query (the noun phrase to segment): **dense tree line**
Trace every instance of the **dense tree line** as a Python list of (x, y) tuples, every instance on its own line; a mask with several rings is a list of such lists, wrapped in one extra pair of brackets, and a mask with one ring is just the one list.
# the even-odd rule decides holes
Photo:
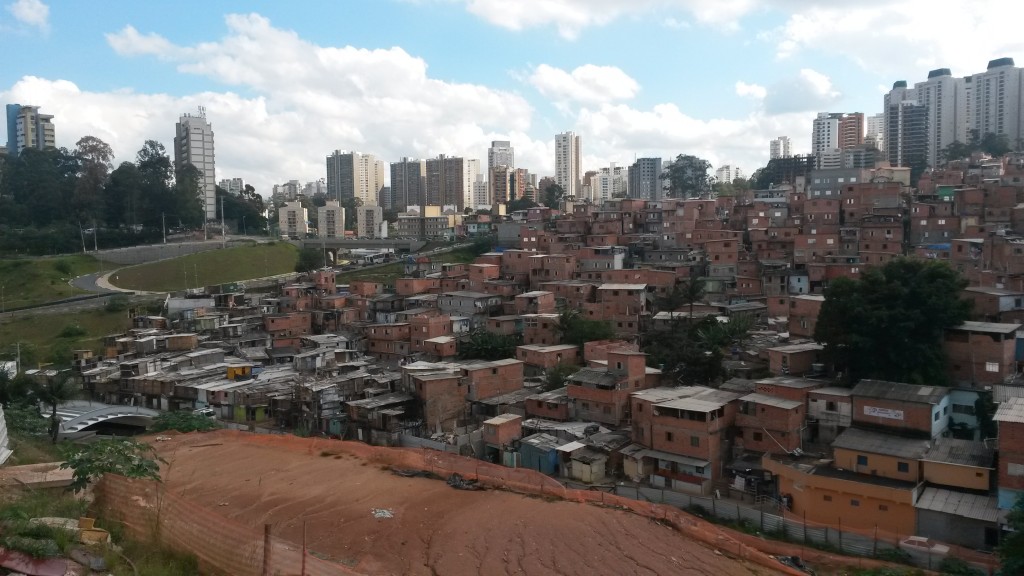
[[(26, 149), (16, 157), (7, 157), (0, 161), (0, 252), (36, 253), (69, 252), (95, 246), (108, 247), (146, 242), (159, 238), (165, 221), (168, 228), (196, 229), (203, 224), (204, 215), (200, 193), (201, 172), (189, 163), (176, 172), (163, 144), (148, 139), (132, 161), (113, 166), (114, 152), (108, 144), (91, 135), (79, 139), (74, 150), (62, 148), (44, 150)], [(253, 189), (231, 203), (231, 210), (265, 229), (261, 214), (262, 201)], [(232, 216), (225, 201), (225, 218)]]

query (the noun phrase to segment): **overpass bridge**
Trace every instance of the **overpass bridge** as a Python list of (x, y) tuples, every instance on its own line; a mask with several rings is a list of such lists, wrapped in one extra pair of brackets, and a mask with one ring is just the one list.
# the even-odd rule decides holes
[(412, 253), (417, 252), (428, 243), (424, 240), (397, 238), (376, 239), (326, 238), (312, 238), (297, 241), (302, 249), (308, 248), (327, 251), (331, 261), (335, 263), (338, 259), (338, 255), (354, 249), (388, 249), (397, 253), (405, 251)]

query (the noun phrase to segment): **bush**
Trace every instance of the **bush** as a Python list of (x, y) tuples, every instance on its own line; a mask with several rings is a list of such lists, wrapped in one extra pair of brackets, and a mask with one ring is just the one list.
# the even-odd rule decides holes
[(54, 264), (54, 268), (64, 276), (68, 276), (72, 274), (73, 268), (71, 262), (65, 259), (58, 259)]
[(175, 431), (185, 433), (198, 431), (203, 432), (214, 430), (220, 428), (220, 424), (214, 420), (205, 416), (186, 411), (175, 411), (162, 413), (154, 419), (153, 424), (150, 429), (152, 432)]
[(61, 331), (58, 335), (59, 338), (75, 338), (83, 336), (86, 334), (86, 330), (78, 325), (66, 325)]
[(37, 436), (42, 437), (47, 435), (48, 429), (48, 423), (46, 418), (41, 414), (37, 405), (12, 405), (4, 408), (4, 414), (8, 429), (12, 434), (20, 434), (28, 436)]
[(983, 571), (972, 566), (966, 562), (958, 558), (950, 557), (946, 557), (939, 565), (939, 571), (941, 575), (956, 576), (986, 576)]
[(875, 558), (886, 561), (891, 562), (907, 564), (913, 564), (913, 560), (909, 553), (901, 549), (895, 548), (890, 549), (884, 549), (878, 550), (875, 554)]
[(108, 299), (104, 307), (107, 312), (121, 312), (127, 310), (129, 303), (128, 297), (124, 295), (116, 295), (109, 298)]
[(41, 539), (19, 536), (9, 536), (0, 539), (0, 543), (7, 549), (19, 551), (34, 558), (51, 558), (60, 555), (60, 549), (56, 541), (49, 539)]

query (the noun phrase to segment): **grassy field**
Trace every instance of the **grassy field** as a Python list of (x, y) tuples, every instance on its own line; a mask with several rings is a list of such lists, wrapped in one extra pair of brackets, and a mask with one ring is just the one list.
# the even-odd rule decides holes
[(3, 286), (3, 308), (10, 309), (44, 303), (86, 293), (69, 285), (68, 281), (75, 277), (101, 270), (101, 262), (90, 255), (70, 255), (55, 258), (15, 259), (0, 259), (0, 286)]
[(161, 292), (208, 286), (292, 272), (297, 261), (299, 251), (286, 241), (208, 251), (163, 261), (130, 267), (121, 270), (109, 279), (117, 287), (134, 290)]
[(127, 311), (112, 312), (102, 308), (63, 315), (56, 314), (21, 316), (3, 319), (0, 323), (0, 359), (12, 359), (16, 353), (17, 344), (21, 343), (23, 364), (25, 368), (35, 367), (35, 363), (68, 358), (71, 351), (78, 349), (102, 350), (102, 338), (108, 334), (124, 332), (131, 326)]
[[(344, 272), (337, 274), (337, 283), (344, 284), (356, 280), (366, 280), (391, 284), (398, 278), (404, 276), (404, 265), (401, 261), (400, 262), (381, 267)], [(469, 249), (460, 249), (453, 251), (431, 256), (432, 261), (444, 263), (471, 263), (475, 256)]]

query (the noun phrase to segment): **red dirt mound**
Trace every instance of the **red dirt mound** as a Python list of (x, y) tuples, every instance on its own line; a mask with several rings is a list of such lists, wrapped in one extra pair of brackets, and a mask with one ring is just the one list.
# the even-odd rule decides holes
[(434, 479), (399, 477), (373, 463), (321, 444), (315, 454), (249, 442), (229, 433), (180, 435), (154, 444), (167, 463), (163, 474), (166, 489), (207, 507), (214, 512), (254, 526), (271, 523), (274, 534), (300, 544), (305, 522), (309, 550), (345, 563), (364, 574), (439, 575), (482, 574), (534, 574), (597, 575), (658, 574), (725, 576), (773, 573), (763, 567), (734, 560), (687, 538), (670, 528), (631, 513), (583, 504), (528, 497), (504, 491), (460, 491)]

